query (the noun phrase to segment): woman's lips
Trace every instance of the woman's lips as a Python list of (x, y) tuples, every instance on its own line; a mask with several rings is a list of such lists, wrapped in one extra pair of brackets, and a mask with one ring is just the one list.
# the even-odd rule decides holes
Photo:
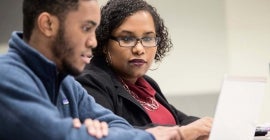
[(137, 66), (141, 66), (145, 64), (147, 62), (145, 60), (141, 59), (133, 59), (128, 62), (131, 63), (133, 65)]

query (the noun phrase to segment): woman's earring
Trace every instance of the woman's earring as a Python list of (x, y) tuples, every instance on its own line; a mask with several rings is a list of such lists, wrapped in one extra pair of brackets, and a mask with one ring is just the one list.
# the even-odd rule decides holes
[(107, 64), (110, 65), (112, 64), (112, 60), (111, 57), (110, 52), (107, 52), (106, 59)]
[(159, 54), (156, 54), (156, 58), (157, 56), (156, 60), (155, 58), (154, 67), (152, 63), (151, 67), (153, 67), (148, 69), (152, 71), (153, 71), (158, 69), (160, 65), (161, 61), (161, 58)]
[[(160, 65), (161, 62), (159, 61), (155, 61), (154, 64), (151, 65), (151, 69), (150, 67), (149, 70), (153, 71), (158, 69)], [(153, 65), (154, 65), (154, 66), (153, 67)]]
[(156, 62), (158, 61), (161, 61), (161, 57), (160, 54), (157, 53), (156, 56), (156, 60), (155, 58)]

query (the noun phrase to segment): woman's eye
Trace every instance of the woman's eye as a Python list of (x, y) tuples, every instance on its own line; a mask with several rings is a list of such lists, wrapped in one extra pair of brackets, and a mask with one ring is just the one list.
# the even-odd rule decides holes
[(154, 37), (145, 37), (141, 39), (146, 42), (150, 42), (154, 40)]
[(133, 37), (121, 37), (120, 39), (124, 42), (132, 42), (136, 39)]

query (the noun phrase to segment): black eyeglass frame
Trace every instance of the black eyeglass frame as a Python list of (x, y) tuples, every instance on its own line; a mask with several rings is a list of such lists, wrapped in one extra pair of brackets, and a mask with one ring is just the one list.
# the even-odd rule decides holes
[(157, 47), (157, 45), (160, 40), (160, 38), (158, 37), (153, 37), (155, 40), (155, 46), (146, 46), (144, 45), (142, 39), (144, 38), (137, 38), (133, 37), (136, 39), (136, 43), (132, 46), (125, 46), (121, 45), (120, 40), (121, 42), (121, 37), (117, 37), (111, 36), (110, 37), (109, 39), (113, 40), (117, 42), (118, 42), (119, 46), (121, 47), (130, 48), (135, 47), (138, 43), (139, 42), (140, 42), (142, 46), (146, 48)]

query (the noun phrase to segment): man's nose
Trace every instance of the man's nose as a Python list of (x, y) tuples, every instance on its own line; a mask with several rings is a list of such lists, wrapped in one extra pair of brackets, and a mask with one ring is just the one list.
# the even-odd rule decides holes
[(97, 42), (96, 35), (95, 34), (91, 34), (91, 36), (90, 34), (87, 40), (86, 45), (88, 48), (92, 48), (92, 49), (96, 47), (97, 46)]

